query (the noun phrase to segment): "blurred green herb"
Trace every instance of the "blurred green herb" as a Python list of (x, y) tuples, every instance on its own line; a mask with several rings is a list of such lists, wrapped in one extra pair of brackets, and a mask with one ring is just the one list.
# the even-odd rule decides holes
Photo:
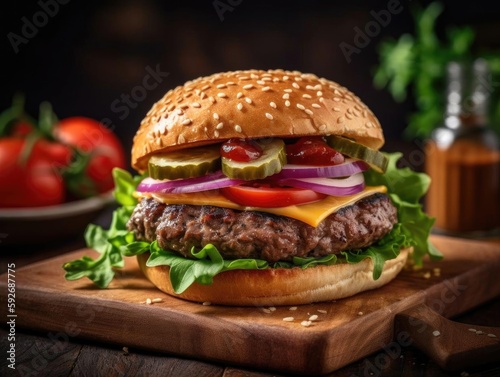
[[(380, 62), (374, 74), (374, 85), (379, 88), (387, 88), (395, 100), (400, 102), (406, 99), (408, 93), (412, 94), (417, 110), (410, 116), (404, 137), (427, 137), (435, 127), (439, 126), (443, 119), (445, 108), (445, 100), (444, 96), (446, 64), (453, 60), (472, 60), (472, 47), (475, 35), (470, 26), (447, 28), (444, 40), (439, 39), (436, 30), (436, 20), (443, 11), (443, 5), (438, 2), (433, 2), (427, 8), (414, 8), (413, 15), (415, 26), (414, 35), (408, 34), (401, 35), (398, 40), (388, 40), (381, 43), (378, 50)], [(489, 63), (492, 74), (492, 84), (498, 82), (500, 78), (500, 52), (485, 52), (480, 55)], [(498, 131), (500, 127), (500, 96), (493, 86), (491, 104), (492, 122)]]

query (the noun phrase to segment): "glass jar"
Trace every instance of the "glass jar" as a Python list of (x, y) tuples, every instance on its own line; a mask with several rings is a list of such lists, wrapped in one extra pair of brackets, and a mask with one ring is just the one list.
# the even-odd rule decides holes
[(470, 71), (466, 64), (455, 62), (450, 63), (447, 68), (447, 105), (444, 125), (436, 129), (426, 145), (426, 161), (425, 170), (432, 180), (426, 199), (426, 212), (436, 218), (435, 231), (464, 236), (475, 236), (497, 233), (500, 228), (500, 145), (499, 138), (489, 125), (488, 108), (489, 98), (492, 91), (491, 75), (485, 60), (475, 60)]

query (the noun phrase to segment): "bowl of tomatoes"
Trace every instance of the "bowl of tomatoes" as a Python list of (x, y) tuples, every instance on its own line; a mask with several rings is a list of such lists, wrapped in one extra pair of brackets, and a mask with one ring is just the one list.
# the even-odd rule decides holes
[(111, 171), (116, 167), (125, 168), (126, 160), (123, 147), (118, 137), (101, 123), (88, 117), (78, 116), (59, 119), (55, 116), (49, 104), (45, 103), (41, 105), (38, 120), (34, 120), (15, 104), (0, 115), (0, 234), (4, 243), (36, 243), (81, 235), (88, 223), (95, 219), (105, 208), (113, 203), (112, 192), (114, 185)]

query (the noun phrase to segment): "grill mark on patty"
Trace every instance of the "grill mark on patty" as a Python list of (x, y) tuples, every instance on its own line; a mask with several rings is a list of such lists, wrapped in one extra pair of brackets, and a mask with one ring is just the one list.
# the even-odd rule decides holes
[(362, 199), (354, 204), (340, 209), (323, 220), (316, 228), (295, 219), (261, 212), (247, 212), (206, 205), (202, 206), (186, 205), (167, 205), (145, 197), (136, 207), (127, 225), (137, 239), (150, 242), (157, 240), (162, 249), (173, 250), (191, 259), (190, 251), (192, 247), (201, 248), (209, 243), (214, 244), (225, 259), (250, 258), (264, 259), (271, 263), (279, 261), (291, 261), (294, 256), (305, 257), (319, 257), (347, 250), (366, 247), (380, 239), (389, 232), (397, 221), (397, 212), (387, 195), (378, 193)]

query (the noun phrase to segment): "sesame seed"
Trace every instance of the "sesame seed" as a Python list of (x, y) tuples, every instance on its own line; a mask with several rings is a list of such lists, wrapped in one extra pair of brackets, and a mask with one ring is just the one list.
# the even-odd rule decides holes
[(200, 97), (202, 99), (204, 99), (206, 97), (206, 93), (205, 92), (201, 92)]
[(271, 312), (272, 311), (266, 308), (264, 308), (261, 310), (265, 313), (270, 314)]
[(364, 314), (361, 310), (359, 313), (358, 311), (358, 316), (362, 316)]
[(274, 102), (270, 102), (270, 105), (271, 107), (276, 109), (277, 107), (276, 103)]
[(498, 337), (494, 334), (490, 333), (486, 335), (491, 338), (495, 338)]
[(271, 121), (273, 118), (273, 116), (269, 113), (266, 112), (265, 114), (266, 118), (270, 119)]
[(186, 109), (189, 108), (189, 105), (187, 104), (184, 104), (180, 105), (181, 110), (182, 109)]
[(259, 76), (253, 73), (251, 73), (250, 76), (252, 79), (258, 79), (259, 77)]
[(243, 108), (243, 107), (242, 103), (238, 103), (237, 105), (237, 109), (241, 111)]
[(301, 325), (305, 327), (309, 327), (312, 323), (311, 321), (303, 321), (302, 320)]
[(295, 82), (293, 82), (292, 85), (294, 88), (298, 89), (301, 87)]
[(314, 321), (318, 319), (318, 315), (312, 315), (309, 317), (309, 321)]
[(294, 317), (285, 317), (284, 316), (283, 321), (290, 322), (294, 321)]
[(436, 330), (432, 332), (433, 336), (437, 337), (441, 335), (442, 334), (438, 331)]
[(191, 105), (195, 108), (199, 108), (202, 106), (197, 102), (193, 102)]
[(183, 125), (188, 125), (192, 123), (192, 120), (188, 118), (186, 120), (185, 118), (182, 122)]
[[(350, 114), (346, 113), (345, 115), (347, 119), (352, 120), (353, 118), (354, 117)], [(429, 276), (430, 278), (430, 274), (429, 272)]]
[(289, 107), (290, 105), (290, 101), (288, 100), (285, 101), (285, 106)]
[[(429, 279), (431, 277), (431, 273), (429, 272), (425, 272), (423, 275), (423, 276), (425, 279)], [(346, 114), (346, 118), (347, 116), (349, 114)]]
[(202, 87), (201, 90), (203, 91), (208, 89), (212, 86), (208, 85), (206, 85)]
[(153, 303), (158, 303), (162, 302), (162, 299), (160, 298), (155, 298), (150, 301)]
[(284, 99), (289, 99), (289, 93), (285, 93), (282, 97)]
[(234, 128), (236, 132), (241, 133), (242, 131), (242, 130), (241, 126), (237, 125), (235, 125)]
[(282, 81), (286, 81), (289, 80), (289, 76), (285, 75), (285, 77), (284, 75), (282, 79), (284, 80)]
[(288, 309), (291, 311), (293, 311), (297, 310), (297, 306), (293, 306)]
[(252, 102), (251, 98), (246, 97), (245, 100), (248, 104), (252, 104)]
[(236, 99), (241, 99), (239, 98), (243, 97), (243, 93), (242, 92), (238, 92), (236, 97), (238, 98)]
[(238, 78), (238, 79), (243, 81), (244, 80), (248, 80), (251, 78), (247, 76), (241, 76), (239, 77)]
[(292, 93), (294, 91), (291, 89), (284, 89), (284, 92), (288, 93)]
[(302, 79), (301, 77), (295, 77), (295, 79), (294, 77), (295, 81), (299, 82), (303, 80)]
[(221, 98), (227, 98), (227, 95), (226, 94), (221, 92), (222, 93), (218, 93), (217, 96)]
[(224, 122), (221, 122), (217, 124), (216, 129), (220, 130), (221, 129), (222, 129), (224, 124), (222, 123)]
[(257, 80), (256, 83), (260, 85), (265, 85), (265, 81), (261, 80)]
[(305, 98), (310, 99), (313, 97), (311, 95), (307, 94), (303, 94), (302, 97)]
[(276, 311), (276, 307), (272, 306), (268, 308), (270, 309), (269, 310), (273, 312)]
[(215, 138), (219, 137), (219, 132), (220, 131), (216, 130), (214, 132), (214, 137), (217, 137)]
[(322, 91), (317, 91), (316, 95), (319, 97), (322, 97), (323, 95)]
[(213, 113), (213, 117), (215, 120), (219, 120), (219, 116), (218, 113)]
[(237, 84), (231, 81), (230, 81), (225, 84), (228, 86), (233, 86)]
[(243, 89), (247, 89), (246, 90), (254, 88), (254, 85), (252, 84), (247, 84), (243, 86)]
[(215, 87), (218, 89), (224, 89), (228, 87), (224, 84), (220, 84)]
[(213, 105), (216, 101), (215, 98), (212, 96), (210, 96), (209, 99)]
[(182, 115), (185, 113), (181, 110), (183, 109), (177, 109), (176, 112), (176, 114), (181, 116)]
[(337, 121), (338, 124), (343, 123), (345, 120), (345, 118), (346, 117), (342, 116), (338, 118)]
[(150, 298), (147, 298), (146, 300), (146, 304), (149, 305), (151, 305), (152, 301)]
[(272, 78), (270, 77), (264, 77), (263, 76), (262, 81), (266, 82), (267, 81), (272, 81)]
[(302, 110), (305, 110), (305, 106), (304, 106), (301, 104), (297, 104), (296, 107)]
[(272, 89), (268, 86), (266, 86), (262, 88), (262, 91), (266, 91), (266, 92), (271, 90)]
[(318, 104), (314, 103), (310, 105), (313, 107), (316, 108), (320, 108), (322, 107)]
[(324, 102), (324, 97), (320, 97), (319, 100), (320, 102)]
[(275, 78), (274, 77), (272, 81), (275, 82), (280, 82), (280, 79), (276, 77)]
[(313, 90), (316, 88), (314, 86), (310, 85), (306, 85), (306, 89), (309, 90)]
[(309, 109), (308, 109), (303, 110), (309, 115), (313, 115), (313, 111)]
[(342, 111), (341, 110), (341, 109), (337, 107), (333, 107), (333, 111), (338, 112)]
[(335, 97), (332, 99), (336, 102), (340, 102), (340, 98), (336, 97)]
[(211, 304), (211, 302), (207, 301), (206, 301), (201, 304), (204, 306), (210, 306)]
[(473, 328), (469, 328), (468, 331), (472, 332), (476, 332), (477, 330)]
[(477, 333), (475, 334), (480, 335), (484, 334), (484, 332), (480, 330), (475, 332)]
[(326, 314), (327, 314), (327, 311), (326, 310), (319, 309), (317, 310), (319, 313)]

